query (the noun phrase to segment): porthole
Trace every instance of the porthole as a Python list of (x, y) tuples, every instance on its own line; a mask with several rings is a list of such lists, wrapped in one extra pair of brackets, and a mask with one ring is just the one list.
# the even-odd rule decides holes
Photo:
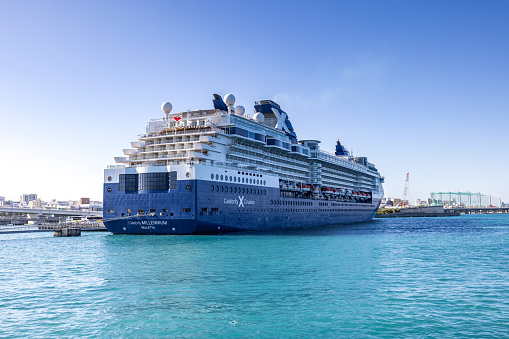
[(230, 182), (232, 182), (232, 176), (230, 176), (229, 179)]
[(190, 172), (187, 172), (186, 174), (186, 178), (189, 178), (190, 176)]
[(216, 177), (216, 180), (219, 180), (219, 175), (217, 173), (215, 177)]
[(266, 185), (266, 181), (264, 179), (263, 184), (264, 185)]
[(109, 188), (107, 188), (107, 192), (112, 192), (112, 190), (109, 186)]
[(233, 181), (236, 182), (237, 182), (237, 181), (236, 177), (233, 177)]
[(234, 188), (230, 187), (230, 193), (233, 193), (233, 189)]
[(211, 174), (211, 178), (213, 181), (214, 177), (214, 174)]
[(186, 185), (185, 188), (186, 186), (186, 190), (190, 190), (190, 185)]
[(219, 187), (220, 186), (216, 185), (216, 191), (219, 192)]
[(235, 186), (234, 191), (234, 193), (237, 193), (237, 188)]
[(111, 175), (110, 177), (109, 175), (107, 178), (107, 181), (111, 181), (112, 179)]
[(242, 188), (242, 193), (245, 193), (245, 188)]
[(225, 191), (224, 190), (224, 186), (221, 186), (221, 192)]
[(242, 178), (242, 183), (244, 183), (244, 178)]
[(215, 186), (211, 185), (211, 191), (214, 191), (214, 187)]
[(221, 181), (223, 181), (223, 175), (221, 175), (220, 178)]

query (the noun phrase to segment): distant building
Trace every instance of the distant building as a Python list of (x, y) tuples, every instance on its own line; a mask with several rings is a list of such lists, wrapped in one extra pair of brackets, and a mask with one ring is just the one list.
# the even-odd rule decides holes
[(42, 202), (40, 198), (39, 199), (33, 200), (28, 202), (28, 208), (39, 209), (43, 208), (42, 207)]
[(391, 198), (392, 204), (393, 206), (397, 206), (402, 204), (403, 202), (403, 200), (399, 198), (393, 198), (392, 200)]
[(90, 198), (80, 198), (79, 204), (81, 205), (86, 204), (90, 204)]
[(20, 202), (21, 206), (26, 207), (30, 201), (33, 201), (37, 199), (37, 194), (22, 194), (20, 197)]
[(5, 197), (0, 197), (0, 206), (4, 206), (5, 202)]
[(20, 207), (20, 203), (18, 201), (6, 200), (3, 202), (3, 206), (6, 207)]
[(67, 210), (72, 209), (78, 209), (76, 205), (77, 205), (77, 201), (58, 201), (55, 199), (53, 199), (53, 200), (47, 203), (46, 207), (48, 208), (59, 209), (63, 209)]
[(428, 201), (426, 200), (416, 199), (415, 202), (415, 206), (428, 206)]

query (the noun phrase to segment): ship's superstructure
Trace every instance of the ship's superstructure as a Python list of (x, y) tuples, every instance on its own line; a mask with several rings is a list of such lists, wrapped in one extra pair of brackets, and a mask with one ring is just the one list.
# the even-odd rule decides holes
[(104, 221), (107, 228), (114, 233), (186, 234), (302, 227), (365, 221), (373, 217), (383, 196), (382, 178), (373, 164), (369, 163), (365, 157), (352, 157), (338, 140), (335, 153), (322, 151), (318, 140), (299, 140), (287, 115), (278, 104), (270, 100), (255, 102), (255, 114), (251, 118), (242, 106), (234, 107), (235, 99), (230, 93), (223, 99), (215, 93), (213, 102), (214, 109), (171, 113), (172, 105), (168, 102), (161, 105), (166, 117), (149, 121), (145, 134), (130, 144), (132, 148), (124, 149), (124, 156), (114, 158), (118, 165), (108, 167), (105, 171), (104, 198)]

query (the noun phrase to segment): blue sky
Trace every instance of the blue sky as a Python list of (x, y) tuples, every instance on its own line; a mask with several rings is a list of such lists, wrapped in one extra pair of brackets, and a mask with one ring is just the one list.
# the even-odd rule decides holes
[(15, 200), (23, 193), (37, 193), (43, 200), (87, 197), (102, 200), (102, 170), (143, 132), (148, 119), (161, 117), (160, 104), (165, 101), (171, 101), (175, 111), (212, 107), (212, 93), (234, 93), (239, 103), (251, 113), (254, 100), (275, 99), (289, 115), (299, 138), (320, 138), (323, 149), (332, 151), (337, 137), (357, 156), (367, 156), (386, 178), (386, 197), (402, 196), (406, 173), (410, 171), (410, 199), (429, 197), (431, 191), (479, 191), (509, 200), (509, 143), (507, 135), (509, 102), (509, 1), (259, 1), (255, 2), (163, 1), (0, 1), (0, 139), (3, 157), (0, 166), (0, 195)]

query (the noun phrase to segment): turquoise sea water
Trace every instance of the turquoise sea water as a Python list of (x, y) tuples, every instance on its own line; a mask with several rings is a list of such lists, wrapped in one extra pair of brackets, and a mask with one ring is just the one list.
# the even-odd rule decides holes
[(509, 337), (509, 215), (479, 215), (444, 218), (381, 219), (361, 224), (286, 232), (232, 234), (213, 236), (134, 236), (88, 233), (76, 238), (54, 238), (51, 233), (0, 235), (0, 337), (149, 337), (372, 337), (376, 338), (413, 337)]

